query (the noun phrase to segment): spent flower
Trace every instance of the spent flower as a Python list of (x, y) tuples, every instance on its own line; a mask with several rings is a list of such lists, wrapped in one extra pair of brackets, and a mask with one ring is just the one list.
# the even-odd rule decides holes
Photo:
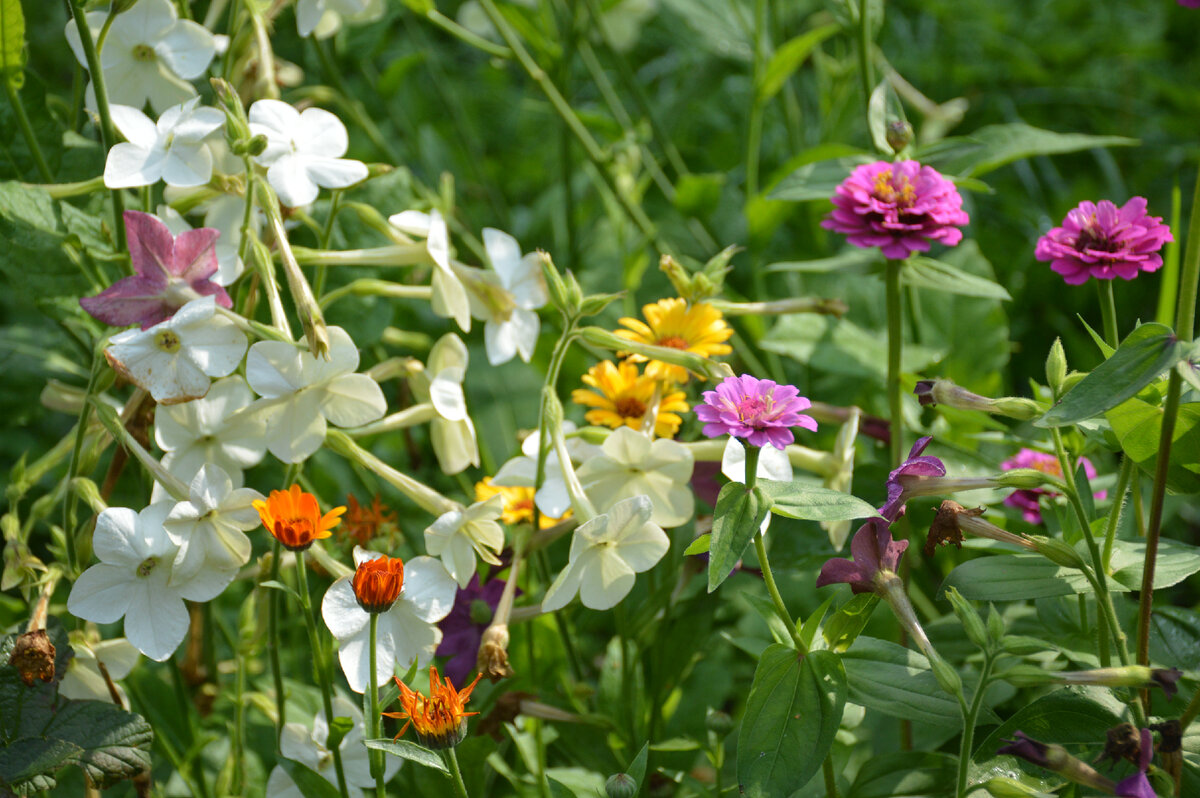
[(466, 587), (458, 589), (452, 611), (438, 624), (444, 636), (436, 651), (438, 657), (449, 657), (444, 669), (447, 678), (456, 683), (462, 683), (476, 666), (477, 658), (484, 633), (488, 627), (499, 604), (506, 584), (505, 580), (491, 579), (481, 586), (478, 574), (473, 574)]
[(420, 744), (433, 749), (444, 749), (458, 745), (466, 737), (467, 723), (466, 718), (479, 713), (464, 710), (472, 691), (482, 677), (482, 673), (476, 675), (475, 680), (462, 689), (456, 689), (448, 677), (444, 679), (438, 674), (436, 666), (431, 666), (429, 678), (429, 696), (416, 692), (397, 677), (394, 681), (400, 690), (401, 712), (384, 712), (382, 716), (406, 720), (405, 724), (397, 735), (397, 740), (412, 725)]

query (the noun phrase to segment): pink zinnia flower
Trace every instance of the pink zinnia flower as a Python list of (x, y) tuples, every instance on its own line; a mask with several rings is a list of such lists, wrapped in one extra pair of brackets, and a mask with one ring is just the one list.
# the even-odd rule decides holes
[[(1063, 476), (1060, 464), (1056, 456), (1023, 448), (1015, 456), (1002, 462), (1001, 469), (1006, 471), (1018, 468), (1031, 468), (1059, 478)], [(1032, 524), (1042, 524), (1039, 504), (1040, 496), (1057, 496), (1056, 492), (1038, 488), (1016, 490), (1004, 500), (1004, 504), (1021, 509), (1025, 521)], [(1086, 457), (1081, 457), (1080, 461), (1089, 480), (1095, 479), (1097, 471)], [(1107, 491), (1101, 491), (1095, 494), (1096, 499), (1106, 499)]]
[(1096, 203), (1085, 201), (1067, 214), (1062, 227), (1053, 228), (1038, 240), (1034, 255), (1040, 261), (1050, 261), (1052, 270), (1062, 275), (1068, 284), (1077, 285), (1086, 282), (1089, 277), (1132, 280), (1141, 271), (1152, 272), (1162, 267), (1162, 258), (1158, 253), (1165, 243), (1174, 241), (1168, 226), (1162, 223), (1161, 217), (1151, 217), (1146, 214), (1147, 200), (1142, 197), (1132, 197), (1121, 209), (1107, 199)]
[(209, 280), (219, 267), (214, 247), (220, 231), (210, 228), (188, 230), (174, 238), (165, 223), (152, 215), (136, 211), (125, 211), (124, 215), (129, 251), (136, 274), (121, 279), (96, 296), (81, 298), (80, 305), (98, 320), (117, 328), (139, 323), (143, 331), (170, 318), (187, 302), (206, 296), (214, 296), (217, 304), (227, 308), (232, 307), (232, 302), (224, 288)]
[(1178, 4), (1185, 7), (1194, 8), (1200, 8), (1200, 0), (1178, 0)]
[(704, 435), (713, 438), (727, 434), (747, 440), (750, 445), (760, 447), (769, 444), (782, 450), (795, 439), (790, 427), (799, 426), (814, 432), (818, 428), (814, 419), (799, 412), (811, 407), (811, 401), (798, 395), (798, 389), (789, 385), (780, 385), (770, 380), (759, 380), (748, 374), (737, 377), (726, 377), (714, 391), (705, 391), (703, 395), (704, 403), (696, 408), (697, 417), (706, 423), (702, 431)]
[(880, 247), (884, 256), (890, 259), (904, 259), (911, 253), (928, 251), (932, 240), (951, 247), (963, 239), (959, 227), (969, 223), (969, 217), (962, 209), (962, 198), (953, 184), (934, 169), (914, 161), (880, 162), (858, 166), (838, 187), (831, 200), (836, 208), (821, 224), (823, 228), (846, 234), (850, 243), (861, 248)]

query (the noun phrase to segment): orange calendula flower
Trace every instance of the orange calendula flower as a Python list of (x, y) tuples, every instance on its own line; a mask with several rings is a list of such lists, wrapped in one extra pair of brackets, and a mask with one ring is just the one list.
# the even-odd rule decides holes
[(382, 505), (380, 497), (377, 493), (369, 506), (360, 505), (354, 494), (348, 494), (348, 507), (339, 533), (353, 539), (361, 546), (367, 546), (373, 538), (377, 536), (382, 528), (396, 522), (398, 515)]
[[(642, 310), (645, 322), (632, 318), (622, 318), (618, 322), (628, 329), (614, 331), (616, 335), (632, 341), (683, 350), (706, 358), (728, 354), (733, 350), (725, 342), (733, 335), (733, 329), (727, 325), (720, 311), (708, 303), (699, 302), (689, 306), (683, 298), (668, 298), (644, 306)], [(689, 380), (689, 372), (684, 367), (650, 359), (646, 369), (646, 376), (682, 384)], [(631, 362), (646, 362), (646, 357), (630, 353), (627, 357)]]
[(299, 485), (294, 484), (287, 491), (273, 490), (268, 499), (254, 501), (253, 506), (258, 512), (265, 528), (285, 547), (293, 551), (305, 550), (316, 540), (329, 537), (332, 529), (340, 523), (340, 517), (345, 511), (346, 507), (337, 507), (322, 516), (315, 496), (301, 490)]
[[(532, 523), (534, 512), (534, 504), (535, 490), (530, 487), (493, 486), (491, 477), (486, 477), (475, 485), (475, 502), (483, 502), (497, 494), (502, 495), (503, 507), (501, 520), (506, 524)], [(569, 510), (562, 517), (554, 518), (540, 513), (540, 528), (544, 529), (555, 525), (571, 514)]]
[(455, 746), (465, 738), (467, 727), (466, 718), (479, 713), (463, 711), (473, 689), (482, 677), (482, 673), (478, 674), (472, 683), (460, 691), (455, 688), (448, 678), (442, 680), (435, 665), (430, 667), (430, 693), (429, 698), (412, 690), (398, 678), (393, 677), (400, 690), (399, 698), (403, 712), (383, 712), (382, 716), (408, 720), (394, 739), (403, 735), (410, 725), (414, 727), (420, 744), (432, 749), (442, 749)]
[(374, 614), (387, 612), (399, 597), (403, 587), (404, 565), (400, 558), (382, 556), (374, 559), (365, 560), (358, 565), (352, 580), (352, 588), (359, 605), (364, 611)]
[(594, 408), (584, 415), (588, 423), (617, 429), (623, 426), (640, 429), (644, 418), (655, 399), (656, 393), (660, 394), (655, 422), (655, 433), (658, 437), (671, 438), (677, 433), (682, 420), (678, 413), (689, 411), (684, 393), (660, 391), (663, 382), (639, 373), (638, 365), (627, 360), (615, 365), (612, 361), (604, 361), (591, 368), (581, 379), (593, 389), (576, 389), (571, 396), (575, 403)]

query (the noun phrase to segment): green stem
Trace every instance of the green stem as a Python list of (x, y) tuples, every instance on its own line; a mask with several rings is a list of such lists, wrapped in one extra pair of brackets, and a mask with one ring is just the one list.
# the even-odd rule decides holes
[(1119, 340), (1119, 335), (1113, 285), (1113, 280), (1097, 280), (1096, 284), (1102, 313), (1104, 336), (1107, 343), (1114, 348), (1118, 346)]
[[(343, 192), (339, 190), (332, 190), (329, 212), (319, 240), (319, 249), (328, 250), (333, 230), (333, 226), (338, 212)], [(319, 266), (316, 271), (313, 286), (313, 291), (316, 296), (320, 296), (323, 292), (326, 279), (327, 266)]]
[(95, 393), (96, 385), (103, 361), (98, 355), (93, 355), (93, 362), (83, 404), (75, 431), (75, 438), (73, 443), (70, 462), (65, 480), (68, 489), (63, 508), (63, 527), (68, 565), (72, 579), (79, 571), (78, 557), (75, 539), (75, 511), (77, 499), (77, 492), (69, 489), (73, 479), (78, 475), (85, 436), (92, 407), (92, 398)]
[[(278, 750), (286, 718), (286, 707), (280, 659), (281, 642), (279, 638), (279, 606), (282, 596), (278, 590), (270, 590), (268, 596), (268, 652), (275, 695), (276, 717), (276, 745)], [(273, 538), (270, 577), (271, 581), (278, 581), (280, 575), (281, 543)]]
[(890, 424), (890, 458), (892, 468), (898, 467), (903, 462), (903, 424), (900, 376), (902, 357), (903, 336), (900, 273), (904, 260), (888, 259), (886, 267), (886, 302), (888, 358), (887, 363), (887, 390)]
[(822, 764), (822, 770), (825, 786), (826, 798), (838, 798), (839, 794), (837, 788), (836, 778), (834, 770), (831, 751)]
[[(858, 31), (858, 55), (860, 80), (863, 92), (864, 118), (867, 122), (869, 131), (869, 111), (870, 99), (874, 88), (873, 71), (870, 54), (871, 46), (871, 38), (867, 10), (870, 0), (857, 0), (857, 11), (859, 26)], [(854, 6), (854, 0), (846, 0), (850, 6)]]
[[(786, 607), (773, 576), (761, 531), (755, 530), (754, 542), (764, 581), (777, 614), (787, 629), (796, 649), (804, 655), (808, 650), (797, 630), (795, 623)], [(746, 491), (754, 490), (757, 477), (757, 468), (760, 451), (759, 447), (746, 443), (745, 476)]]
[[(371, 612), (369, 619), (369, 673), (368, 716), (366, 720), (368, 725), (368, 739), (378, 739), (380, 735), (380, 715), (378, 703), (377, 654), (376, 646), (378, 613)], [(369, 753), (370, 772), (376, 782), (376, 798), (386, 798), (384, 755), (382, 751), (371, 749)]]
[(988, 653), (985, 657), (978, 684), (970, 705), (963, 717), (963, 727), (957, 772), (957, 790), (956, 795), (960, 798), (965, 798), (969, 766), (972, 757), (973, 737), (978, 715), (981, 710), (986, 689), (994, 662), (994, 657)]
[[(565, 356), (575, 338), (575, 320), (568, 320), (564, 330), (556, 344), (551, 356), (544, 386), (556, 391), (557, 382)], [(545, 476), (545, 466), (550, 446), (549, 438), (546, 427), (546, 404), (543, 397), (539, 405), (538, 423), (539, 439), (538, 455), (535, 476), (535, 491), (540, 488)], [(534, 510), (534, 530), (540, 529), (540, 512), (535, 503)]]
[(474, 47), (495, 57), (507, 59), (512, 57), (512, 51), (508, 48), (494, 43), (464, 28), (435, 9), (431, 9), (424, 14), (427, 20), (447, 33)]
[(41, 179), (46, 183), (50, 183), (53, 178), (28, 117), (19, 93), (10, 80), (6, 78), (3, 80), (6, 92), (19, 126), (29, 148)]
[(1200, 713), (1200, 689), (1197, 689), (1184, 712), (1180, 717), (1181, 733), (1186, 734), (1190, 725)]
[[(304, 614), (311, 653), (314, 659), (314, 666), (322, 695), (323, 707), (327, 724), (331, 729), (334, 718), (332, 703), (332, 690), (319, 639), (314, 611), (308, 589), (304, 551), (295, 551), (298, 582), (298, 595)], [(349, 798), (348, 790), (339, 746), (331, 746), (338, 786), (342, 798)]]
[(456, 755), (454, 746), (452, 746), (442, 750), (444, 760), (451, 774), (455, 789), (455, 793), (458, 798), (469, 798)]
[[(1110, 594), (1105, 592), (1101, 600), (1101, 588), (1096, 575), (1088, 567), (1081, 570), (1097, 594), (1098, 611), (1102, 612), (1109, 628), (1115, 630), (1116, 649), (1122, 666), (1130, 666), (1132, 663), (1126, 647), (1127, 639), (1120, 626)], [(1136, 725), (1141, 727), (1146, 725), (1146, 717), (1140, 702), (1135, 700), (1130, 706)]]
[(1113, 504), (1110, 510), (1106, 532), (1103, 556), (1103, 567), (1105, 574), (1109, 572), (1113, 547), (1123, 508), (1124, 500), (1135, 471), (1135, 465), (1131, 457), (1125, 454), (1122, 463), (1113, 497)]
[(244, 698), (246, 670), (245, 661), (247, 653), (245, 641), (240, 641), (236, 651), (235, 704), (235, 715), (231, 745), (233, 756), (233, 772), (231, 782), (231, 792), (235, 795), (241, 795), (245, 769), (244, 740), (245, 716), (245, 702)]

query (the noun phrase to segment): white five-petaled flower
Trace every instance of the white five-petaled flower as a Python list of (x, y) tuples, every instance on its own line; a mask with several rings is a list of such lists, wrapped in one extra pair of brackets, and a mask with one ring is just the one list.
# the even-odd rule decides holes
[(238, 414), (239, 410), (248, 407), (254, 399), (253, 394), (241, 376), (232, 376), (214, 382), (205, 397), (184, 403), (160, 407), (155, 414), (154, 438), (157, 444), (165, 453), (161, 462), (168, 471), (185, 483), (189, 483), (205, 463), (217, 464), (229, 475), (235, 487), (240, 487), (243, 480), (242, 471), (259, 463), (266, 453), (265, 430), (248, 414)]
[[(417, 556), (404, 563), (403, 586), (399, 599), (386, 611), (378, 615), (377, 628), (376, 676), (379, 684), (393, 676), (396, 666), (406, 671), (415, 660), (418, 669), (425, 667), (433, 657), (443, 632), (435, 624), (446, 617), (453, 607), (457, 586), (441, 563), (433, 557)], [(326, 593), (322, 602), (322, 616), (326, 625), (337, 640), (339, 661), (352, 691), (363, 693), (370, 682), (369, 614), (360, 607), (352, 586), (352, 575), (336, 580)], [(356, 547), (354, 553), (355, 565), (384, 555)]]
[(224, 124), (224, 116), (218, 109), (197, 106), (201, 98), (195, 97), (182, 104), (173, 106), (162, 112), (157, 122), (153, 122), (138, 108), (122, 105), (111, 105), (112, 121), (127, 141), (114, 144), (108, 153), (104, 173), (104, 183), (109, 188), (126, 188), (152, 185), (161, 179), (168, 185), (178, 187), (193, 187), (205, 184), (211, 179), (213, 166), (212, 155), (205, 143), (206, 139)]
[[(322, 709), (314, 716), (312, 731), (302, 724), (293, 722), (285, 723), (280, 739), (280, 753), (287, 759), (301, 763), (332, 784), (336, 785), (336, 774), (332, 753), (327, 746), (329, 727)], [(340, 695), (334, 695), (332, 705), (335, 717), (349, 717), (353, 725), (338, 746), (348, 787), (358, 791), (373, 787), (375, 782), (370, 773), (368, 750), (363, 744), (365, 728), (361, 710), (355, 703)], [(266, 787), (266, 798), (304, 798), (304, 794), (282, 767), (276, 766), (271, 772)], [(401, 765), (398, 758), (386, 757), (384, 780), (389, 781)]]
[(316, 200), (320, 187), (335, 189), (348, 187), (367, 178), (367, 166), (360, 161), (342, 158), (348, 148), (347, 130), (337, 116), (323, 109), (311, 107), (301, 112), (279, 100), (263, 99), (250, 106), (248, 117), (252, 134), (266, 136), (268, 143), (264, 152), (254, 158), (257, 163), (268, 168), (267, 179), (285, 206), (294, 207), (306, 205)]
[(469, 332), (471, 327), (471, 311), (469, 298), (465, 288), (452, 267), (448, 225), (437, 208), (428, 213), (412, 210), (403, 211), (388, 218), (390, 224), (408, 235), (425, 239), (427, 252), (435, 267), (432, 278), (432, 310), (442, 318), (453, 318), (464, 332)]
[(478, 466), (480, 461), (474, 425), (468, 414), (462, 384), (468, 366), (468, 351), (462, 341), (454, 333), (447, 333), (432, 347), (425, 369), (413, 377), (411, 383), (418, 400), (432, 404), (436, 413), (431, 422), (431, 441), (440, 466), (445, 474), (456, 474), (471, 466)]
[(548, 588), (541, 604), (543, 611), (549, 612), (565, 607), (578, 593), (584, 606), (598, 610), (607, 610), (619, 603), (631, 590), (635, 581), (635, 574), (651, 569), (669, 549), (669, 540), (664, 531), (651, 521), (652, 505), (647, 496), (637, 496), (617, 503), (609, 511), (584, 523), (574, 531), (568, 564)]
[(104, 354), (113, 368), (150, 393), (160, 405), (183, 402), (205, 396), (210, 386), (210, 377), (227, 376), (237, 368), (247, 347), (247, 338), (232, 321), (215, 314), (215, 298), (208, 296), (187, 302), (173, 317), (146, 330), (129, 330), (112, 337)]
[[(779, 481), (791, 481), (793, 477), (793, 470), (786, 451), (765, 445), (760, 447), (756, 473), (757, 478)], [(732, 481), (744, 484), (746, 471), (745, 462), (746, 457), (744, 445), (736, 438), (731, 435), (726, 444), (722, 459), (722, 474)], [(765, 534), (770, 524), (772, 516), (769, 511), (760, 526), (760, 531)]]
[(521, 254), (520, 246), (514, 237), (498, 229), (484, 228), (483, 237), (485, 248), (503, 290), (499, 302), (487, 303), (479, 301), (472, 304), (477, 317), (485, 319), (485, 342), (489, 363), (499, 366), (519, 354), (522, 360), (529, 363), (537, 342), (540, 325), (539, 317), (534, 311), (547, 303), (548, 296), (538, 257), (535, 253)]
[(466, 588), (476, 570), (475, 555), (491, 565), (500, 565), (500, 560), (496, 555), (502, 550), (504, 543), (504, 531), (497, 521), (503, 513), (503, 495), (497, 494), (485, 501), (474, 503), (468, 507), (447, 511), (424, 531), (426, 548), (430, 555), (440, 557), (446, 569), (461, 588)]
[(113, 697), (99, 665), (103, 664), (106, 672), (124, 706), (130, 706), (123, 687), (117, 683), (130, 673), (140, 657), (139, 651), (124, 638), (98, 640), (93, 636), (72, 632), (70, 642), (74, 656), (69, 660), (67, 671), (59, 684), (59, 695), (70, 699), (83, 700), (97, 700), (112, 703)]
[(262, 398), (249, 411), (267, 426), (267, 449), (283, 462), (300, 463), (319, 449), (325, 439), (328, 423), (343, 427), (359, 426), (381, 418), (386, 410), (386, 401), (378, 384), (369, 375), (356, 373), (360, 355), (350, 336), (340, 327), (332, 326), (328, 328), (330, 344), (328, 360), (314, 357), (310, 352), (288, 343), (277, 341), (259, 341), (251, 347), (246, 364), (246, 375), (250, 385)]
[(296, 6), (296, 16), (298, 33), (302, 36), (313, 35), (318, 38), (327, 38), (339, 30), (343, 22), (365, 22), (377, 19), (383, 14), (384, 9), (383, 0), (299, 0)]
[(605, 511), (621, 500), (640, 495), (649, 497), (653, 508), (652, 521), (662, 527), (677, 527), (691, 518), (694, 511), (693, 493), (688, 484), (693, 470), (693, 455), (684, 445), (669, 439), (651, 440), (644, 434), (627, 427), (621, 427), (610, 434), (601, 447), (603, 454), (584, 462), (577, 473), (585, 492), (598, 510)]
[[(535, 501), (540, 513), (553, 518), (560, 518), (572, 506), (556, 451), (551, 447), (546, 457), (542, 483), (535, 495)], [(492, 480), (492, 485), (510, 487), (536, 487), (537, 460), (540, 436), (537, 431), (526, 437), (522, 443), (522, 455), (512, 458), (502, 466)], [(568, 451), (574, 463), (584, 463), (601, 452), (600, 447), (586, 442), (579, 438), (567, 437)], [(563, 421), (563, 432), (566, 436), (575, 431), (576, 425), (570, 421)]]
[[(216, 53), (217, 39), (200, 24), (190, 20), (180, 20), (173, 4), (168, 0), (140, 0), (132, 8), (117, 15), (109, 30), (101, 54), (101, 64), (110, 103), (140, 108), (148, 101), (154, 110), (162, 110), (196, 96), (196, 89), (188, 82), (201, 76)], [(72, 19), (66, 24), (65, 35), (80, 64), (86, 68), (87, 64), (76, 22)], [(85, 15), (93, 37), (98, 35), (108, 15), (104, 10)], [(94, 90), (89, 82), (86, 96), (88, 107), (95, 110)]]
[(202, 467), (189, 485), (189, 501), (179, 502), (171, 510), (163, 525), (172, 542), (179, 547), (173, 566), (171, 584), (184, 584), (203, 569), (234, 570), (248, 562), (252, 548), (250, 539), (245, 533), (261, 524), (260, 516), (251, 503), (265, 498), (259, 491), (249, 488), (235, 488), (229, 476), (217, 465), (209, 464)]
[(189, 617), (184, 600), (203, 602), (216, 598), (233, 579), (236, 570), (201, 569), (191, 580), (173, 584), (172, 573), (177, 548), (163, 526), (174, 502), (157, 502), (138, 512), (128, 508), (109, 508), (100, 513), (93, 536), (93, 550), (100, 562), (87, 569), (76, 581), (68, 597), (68, 610), (77, 617), (102, 624), (114, 622), (124, 616), (125, 636), (131, 644), (151, 659), (162, 661), (171, 655), (187, 634)]

